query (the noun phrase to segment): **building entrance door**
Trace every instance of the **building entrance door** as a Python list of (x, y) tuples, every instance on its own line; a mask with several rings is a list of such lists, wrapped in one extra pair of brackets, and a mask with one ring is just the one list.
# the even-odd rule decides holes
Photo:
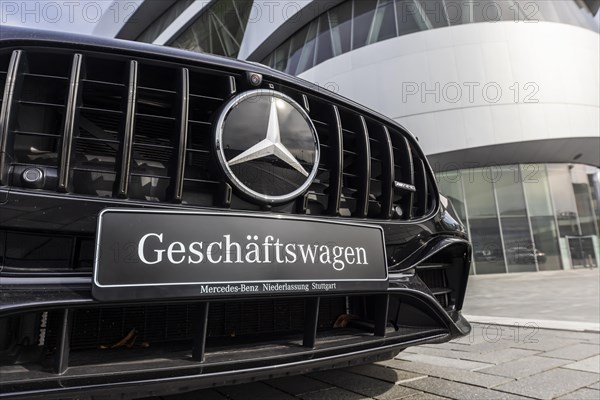
[(598, 258), (595, 252), (595, 250), (592, 236), (586, 236), (584, 237), (567, 237), (568, 241), (571, 263), (573, 268), (589, 268), (598, 267)]

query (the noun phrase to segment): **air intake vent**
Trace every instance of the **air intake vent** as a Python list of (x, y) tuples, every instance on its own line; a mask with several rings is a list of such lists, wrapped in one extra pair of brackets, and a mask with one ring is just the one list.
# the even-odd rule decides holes
[(85, 61), (85, 74), (80, 76), (80, 90), (81, 96), (77, 109), (78, 113), (77, 117), (78, 127), (74, 134), (74, 144), (71, 157), (72, 173), (68, 190), (76, 193), (106, 197), (112, 197), (117, 179), (118, 165), (125, 121), (123, 109), (127, 100), (127, 91), (129, 66), (126, 61), (99, 57), (88, 57)]
[[(40, 166), (57, 167), (62, 144), (64, 117), (67, 104), (69, 83), (70, 57), (64, 54), (47, 52), (26, 55), (20, 53), (18, 57), (14, 52), (12, 61), (19, 64), (19, 73), (13, 77), (14, 87), (21, 95), (13, 100), (12, 106), (14, 111), (12, 120), (13, 128), (11, 159), (13, 166)], [(48, 59), (53, 59), (52, 63), (48, 63)]]
[(206, 71), (189, 71), (189, 110), (187, 132), (187, 143), (185, 147), (185, 174), (183, 186), (183, 199), (185, 203), (201, 205), (206, 204), (217, 207), (230, 205), (230, 197), (228, 193), (229, 188), (222, 183), (215, 172), (214, 157), (212, 149), (212, 123), (216, 112), (223, 102), (236, 92), (235, 79), (231, 76), (224, 75)]
[[(87, 308), (75, 310), (73, 317), (73, 326), (70, 346), (72, 351), (85, 350), (95, 350), (109, 347), (118, 342), (134, 329), (136, 333), (136, 348), (145, 344), (154, 347), (161, 343), (169, 343), (192, 340), (192, 325), (198, 314), (197, 306), (192, 304), (173, 304), (169, 305), (118, 307), (108, 308)], [(301, 298), (295, 299), (257, 300), (241, 302), (215, 302), (210, 304), (207, 331), (208, 345), (217, 344), (220, 338), (242, 337), (290, 333), (303, 331), (305, 308), (305, 300)], [(345, 300), (342, 296), (335, 298), (323, 298), (320, 303), (318, 328), (330, 329), (337, 317), (345, 312)], [(60, 312), (50, 312), (48, 316), (48, 331), (46, 337), (46, 348), (49, 353), (54, 353), (57, 345)]]
[(343, 138), (343, 174), (342, 197), (342, 208), (347, 209), (354, 217), (365, 218), (368, 212), (370, 187), (371, 165), (371, 157), (369, 133), (363, 116), (341, 108), (341, 115)]
[[(5, 94), (2, 99), (0, 179), (2, 185), (115, 199), (258, 211), (265, 211), (264, 205), (252, 203), (228, 183), (215, 158), (213, 146), (213, 125), (220, 109), (245, 86), (245, 71), (219, 70), (212, 66), (194, 65), (86, 51), (42, 50), (35, 48), (5, 52), (0, 63), (0, 82)], [(433, 211), (436, 203), (434, 182), (424, 157), (406, 133), (346, 104), (333, 102), (326, 96), (264, 79), (263, 85), (286, 94), (304, 107), (315, 125), (321, 146), (320, 164), (317, 176), (305, 196), (294, 201), (269, 208), (272, 212), (383, 220), (412, 220), (424, 218)], [(21, 178), (28, 168), (35, 168), (49, 178), (36, 185), (26, 185)]]
[[(307, 96), (306, 101), (309, 106), (309, 113), (318, 135), (321, 148), (319, 170), (307, 197), (307, 209), (310, 214), (328, 214), (336, 216), (340, 214), (340, 196), (342, 184), (340, 177), (342, 169), (341, 132), (339, 113), (336, 107), (312, 96)], [(299, 103), (305, 102), (302, 98)]]
[(451, 299), (452, 290), (449, 286), (446, 271), (452, 265), (446, 264), (425, 263), (417, 266), (417, 276), (427, 285), (438, 302), (445, 308), (449, 307)]

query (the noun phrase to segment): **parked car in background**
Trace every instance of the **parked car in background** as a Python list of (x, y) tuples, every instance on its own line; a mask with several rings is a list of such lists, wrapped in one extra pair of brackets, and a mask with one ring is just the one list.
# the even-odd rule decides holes
[(506, 257), (514, 263), (521, 264), (535, 264), (537, 259), (537, 262), (542, 264), (546, 262), (546, 256), (544, 252), (530, 245), (528, 246), (517, 246), (511, 247), (506, 249)]

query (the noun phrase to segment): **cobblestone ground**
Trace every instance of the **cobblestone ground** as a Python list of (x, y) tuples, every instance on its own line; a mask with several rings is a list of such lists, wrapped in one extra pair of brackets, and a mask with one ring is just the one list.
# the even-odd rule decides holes
[(299, 376), (193, 392), (183, 395), (162, 397), (165, 400), (268, 400), (304, 399), (308, 400), (401, 399), (413, 400), (468, 399), (525, 399), (600, 400), (600, 334), (539, 329), (528, 324), (524, 326), (504, 326), (473, 324), (473, 331), (469, 336), (442, 345), (428, 345), (410, 348), (401, 353), (393, 360), (364, 366), (320, 372)]

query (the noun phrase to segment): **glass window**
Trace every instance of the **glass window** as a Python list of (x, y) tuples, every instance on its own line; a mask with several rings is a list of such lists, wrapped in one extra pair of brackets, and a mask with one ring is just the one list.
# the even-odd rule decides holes
[(394, 5), (392, 0), (379, 0), (373, 21), (371, 25), (367, 42), (370, 44), (385, 40), (397, 36), (396, 19), (394, 9)]
[(598, 267), (598, 264), (592, 237), (570, 237), (568, 240), (569, 251), (573, 268), (575, 269), (580, 268), (585, 268)]
[(582, 235), (597, 235), (595, 218), (592, 206), (591, 190), (585, 165), (574, 165), (570, 167), (572, 182), (580, 225)]
[(524, 191), (527, 201), (539, 270), (557, 270), (561, 269), (561, 262), (560, 251), (558, 245), (558, 233), (550, 199), (550, 193), (545, 165), (528, 164), (530, 165), (521, 165), (521, 173)]
[[(438, 184), (439, 190), (442, 195), (449, 199), (458, 216), (468, 232), (470, 231), (469, 222), (466, 213), (466, 207), (462, 181), (462, 174), (460, 170), (455, 170), (453, 171), (446, 171), (436, 174), (436, 180)], [(470, 274), (475, 274), (475, 263), (471, 263)]]
[(421, 31), (466, 23), (491, 23), (501, 21), (554, 21), (579, 26), (597, 31), (598, 24), (589, 11), (574, 0), (425, 0), (347, 0), (311, 21), (288, 39), (292, 43), (289, 53), (289, 60), (277, 59), (271, 54), (263, 59), (263, 63), (292, 74), (299, 74), (328, 59), (361, 47), (394, 37)]
[(463, 24), (475, 22), (477, 15), (477, 4), (480, 3), (476, 0), (465, 0), (461, 2), (461, 19)]
[(519, 166), (513, 164), (512, 166), (494, 167), (484, 169), (488, 179), (492, 180), (495, 185), (504, 243), (506, 261), (509, 272), (517, 272), (536, 271), (536, 252), (532, 242), (527, 214), (524, 194)]
[(539, 271), (548, 270), (557, 270), (561, 269), (561, 262), (560, 251), (558, 245), (558, 235), (554, 218), (553, 216), (532, 216), (531, 219), (532, 230), (534, 238)]
[(463, 23), (463, 8), (460, 1), (456, 0), (442, 0), (444, 11), (445, 16), (448, 21), (449, 25), (453, 26), (455, 25), (459, 25)]
[(396, 0), (396, 9), (398, 29), (398, 35), (404, 35), (429, 29), (419, 8), (413, 0)]
[(473, 247), (473, 258), (475, 265), (476, 274), (504, 273), (507, 271), (504, 260), (503, 251), (499, 226), (497, 218), (492, 217), (486, 218), (470, 218), (469, 223), (471, 236), (471, 240)]
[(418, 0), (418, 4), (420, 13), (423, 19), (427, 21), (426, 25), (432, 28), (437, 28), (449, 26), (447, 15), (443, 2), (438, 0)]
[(352, 1), (345, 1), (345, 2), (329, 11), (328, 13), (331, 29), (333, 53), (336, 56), (350, 51), (351, 47), (352, 17)]
[(318, 21), (318, 33), (317, 40), (316, 61), (315, 65), (327, 60), (333, 57), (333, 51), (331, 31), (329, 21), (328, 12), (321, 15)]
[(547, 164), (547, 172), (553, 201), (555, 207), (555, 211), (559, 226), (559, 232), (561, 237), (570, 236), (577, 236), (580, 234), (575, 196), (573, 192), (570, 172), (568, 164)]
[(471, 1), (467, 1), (463, 3), (463, 23), (494, 22), (499, 22), (502, 18), (502, 9), (500, 3), (511, 3), (505, 0), (500, 2), (496, 0), (473, 0)]
[(495, 167), (485, 168), (488, 178), (494, 181), (497, 193), (498, 207), (501, 216), (526, 216), (526, 208), (519, 166), (513, 165), (514, 166)]
[(461, 180), (462, 178), (460, 171), (444, 171), (444, 172), (436, 174), (437, 181), (440, 193), (449, 199), (452, 203), (463, 223), (466, 224), (467, 220), (465, 210), (465, 203)]
[(252, 1), (248, 0), (218, 0), (196, 19), (197, 20), (178, 37), (172, 41), (171, 46), (199, 52), (205, 52), (232, 57), (237, 57), (251, 10)]
[[(541, 21), (560, 22), (562, 17), (558, 14), (559, 9), (564, 7), (560, 4), (556, 5), (561, 1), (557, 0), (549, 2), (547, 1), (541, 1), (535, 2), (533, 6), (536, 9), (532, 9), (529, 13), (532, 19)], [(525, 5), (521, 4), (521, 8)]]
[(137, 37), (137, 41), (148, 43), (153, 43), (155, 39), (159, 37), (165, 29), (179, 17), (195, 0), (179, 0), (174, 4), (165, 12), (151, 24)]
[(468, 206), (468, 213), (471, 218), (476, 217), (480, 217), (497, 216), (496, 203), (492, 183), (484, 169), (479, 168), (477, 169), (462, 170), (463, 183), (465, 191), (466, 199)]
[[(290, 45), (289, 54), (289, 58), (285, 72), (294, 75), (301, 73), (298, 70), (298, 69), (301, 56), (304, 49), (304, 45), (307, 37), (308, 31), (309, 26), (307, 25), (299, 32), (291, 38), (288, 42)], [(269, 64), (270, 66), (275, 68), (274, 64)]]
[(500, 1), (496, 0), (469, 0), (461, 3), (462, 5), (461, 16), (461, 23), (478, 23), (482, 22), (486, 23), (504, 21), (516, 21), (523, 20), (523, 12), (513, 0), (504, 0)]
[(524, 216), (520, 217), (510, 216), (502, 216), (501, 221), (507, 267), (509, 272), (525, 272), (536, 271), (536, 250), (532, 242), (528, 219)]
[(469, 216), (469, 225), (473, 247), (473, 257), (477, 274), (499, 273), (506, 272), (504, 257), (493, 186), (492, 181), (485, 176), (484, 169), (471, 169), (462, 171), (462, 176), (467, 208)]
[[(577, 2), (572, 0), (560, 0), (549, 2), (539, 0), (535, 1), (539, 17), (536, 20), (561, 22), (567, 24), (584, 27), (585, 28), (598, 31), (598, 25), (591, 13), (585, 9), (582, 5), (577, 4)], [(556, 20), (552, 19), (551, 15), (556, 15), (559, 17)]]
[(594, 17), (584, 5), (574, 0), (511, 0), (507, 1), (497, 2), (508, 4), (508, 11), (504, 20), (526, 21), (533, 22), (543, 21), (563, 23), (597, 31), (598, 29), (598, 24)]
[(592, 189), (592, 205), (596, 217), (596, 221), (597, 227), (600, 231), (600, 169), (593, 167), (588, 167), (588, 179), (590, 186)]
[(368, 40), (372, 27), (373, 19), (376, 7), (378, 2), (374, 1), (354, 0), (353, 25), (353, 35), (352, 48), (355, 49), (362, 47), (368, 44)]
[(300, 55), (297, 68), (296, 70), (296, 74), (299, 74), (311, 68), (315, 65), (314, 62), (314, 58), (316, 46), (316, 38), (318, 26), (318, 20), (314, 20), (309, 26), (305, 37), (304, 38), (304, 43)]
[(281, 71), (286, 71), (289, 59), (290, 41), (287, 41), (276, 50), (273, 54), (272, 66), (277, 69)]
[(525, 164), (520, 165), (521, 173), (521, 177), (525, 194), (528, 204), (528, 209), (530, 216), (553, 216), (552, 204), (550, 197), (550, 192), (547, 174), (545, 165), (541, 164)]
[(589, 185), (574, 182), (573, 187), (575, 195), (581, 230), (582, 235), (593, 235), (597, 234), (595, 224), (594, 217), (591, 206)]

